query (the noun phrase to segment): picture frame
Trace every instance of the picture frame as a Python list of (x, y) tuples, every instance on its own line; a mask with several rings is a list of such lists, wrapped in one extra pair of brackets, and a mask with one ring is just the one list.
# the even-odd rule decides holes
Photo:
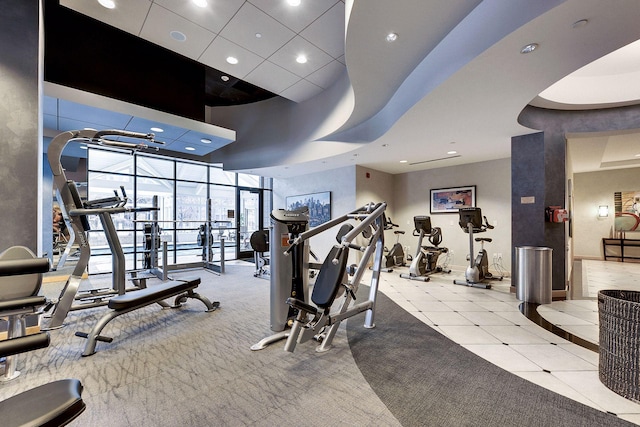
[(460, 208), (471, 207), (476, 207), (476, 188), (475, 184), (470, 186), (465, 186), (445, 188), (435, 189), (430, 189), (430, 210), (431, 214), (448, 213), (457, 213)]
[(286, 210), (295, 210), (306, 205), (309, 209), (309, 215), (310, 217), (309, 226), (314, 227), (323, 224), (331, 219), (331, 194), (331, 191), (321, 192), (292, 196), (286, 196)]

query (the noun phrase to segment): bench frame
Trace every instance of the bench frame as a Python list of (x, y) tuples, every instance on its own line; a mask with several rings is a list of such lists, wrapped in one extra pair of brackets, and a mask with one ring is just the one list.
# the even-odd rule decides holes
[[(114, 319), (119, 316), (155, 303), (157, 303), (164, 308), (179, 308), (188, 298), (197, 299), (204, 303), (207, 309), (206, 312), (210, 312), (214, 311), (219, 307), (220, 303), (216, 301), (212, 303), (209, 299), (193, 291), (200, 283), (200, 278), (184, 280), (178, 280), (157, 285), (153, 285), (147, 288), (134, 292), (116, 296), (110, 299), (108, 306), (111, 309), (99, 319), (89, 333), (76, 332), (76, 336), (87, 338), (87, 342), (82, 356), (92, 356), (95, 352), (97, 341), (112, 342), (112, 338), (100, 335), (105, 326)], [(163, 300), (175, 297), (174, 304), (170, 305)]]

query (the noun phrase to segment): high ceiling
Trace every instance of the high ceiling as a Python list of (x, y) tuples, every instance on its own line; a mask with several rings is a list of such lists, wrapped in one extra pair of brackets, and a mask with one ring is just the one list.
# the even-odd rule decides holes
[[(275, 95), (250, 104), (227, 105), (207, 103), (203, 119), (214, 127), (235, 131), (235, 141), (202, 158), (224, 164), (225, 168), (272, 176), (292, 176), (357, 164), (392, 174), (510, 157), (510, 137), (536, 131), (519, 125), (516, 118), (527, 104), (577, 109), (637, 103), (640, 95), (624, 91), (625, 99), (603, 100), (592, 97), (575, 102), (568, 91), (551, 85), (596, 60), (640, 39), (640, 1), (618, 0), (615, 8), (599, 0), (529, 0), (444, 2), (440, 0), (365, 1), (303, 0), (296, 8), (281, 0), (208, 0), (202, 9), (189, 0), (114, 0), (115, 9), (106, 9), (95, 0), (60, 0), (60, 4), (202, 64), (233, 81), (255, 86)], [(598, 67), (596, 72), (581, 69), (566, 87), (581, 95), (603, 86), (607, 76), (632, 85), (640, 68), (638, 56), (631, 50), (610, 57), (613, 68)], [(600, 161), (589, 160), (594, 168), (640, 165), (638, 139), (627, 134), (623, 138), (598, 136), (605, 149), (594, 150)], [(55, 99), (96, 106), (105, 104), (86, 95), (81, 103), (76, 91), (45, 85), (45, 93)], [(535, 42), (538, 48), (527, 54), (519, 53), (522, 47)], [(296, 62), (297, 55), (305, 53), (308, 61), (304, 64)], [(385, 40), (388, 33), (398, 34), (394, 42)], [(234, 66), (226, 61), (231, 55), (239, 60)]]

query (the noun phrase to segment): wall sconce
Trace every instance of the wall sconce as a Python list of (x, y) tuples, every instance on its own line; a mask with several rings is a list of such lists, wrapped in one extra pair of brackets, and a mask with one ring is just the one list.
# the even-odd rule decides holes
[(608, 205), (600, 205), (598, 209), (598, 217), (600, 218), (604, 218), (609, 216), (609, 209)]

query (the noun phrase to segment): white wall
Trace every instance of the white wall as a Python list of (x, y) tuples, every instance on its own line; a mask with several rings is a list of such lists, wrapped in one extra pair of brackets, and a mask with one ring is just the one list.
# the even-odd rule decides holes
[[(502, 266), (508, 273), (511, 266), (511, 159), (500, 159), (491, 161), (451, 167), (427, 170), (395, 175), (394, 186), (394, 197), (391, 210), (393, 220), (406, 232), (399, 241), (409, 248), (409, 254), (415, 254), (418, 238), (412, 236), (413, 225), (413, 217), (417, 215), (430, 215), (432, 226), (441, 228), (443, 240), (440, 246), (446, 247), (453, 252), (453, 259), (450, 268), (463, 271), (467, 264), (466, 257), (469, 251), (469, 236), (458, 226), (459, 214), (431, 214), (429, 203), (431, 189), (476, 185), (476, 205), (482, 209), (482, 213), (495, 228), (484, 233), (482, 237), (492, 238), (493, 242), (486, 244), (485, 248), (488, 252), (491, 273), (498, 273), (491, 265), (494, 253), (502, 253)], [(479, 244), (474, 242), (474, 252), (479, 251)]]
[[(491, 263), (494, 253), (502, 253), (502, 267), (509, 273), (511, 262), (511, 167), (510, 158), (453, 167), (391, 175), (361, 166), (348, 167), (286, 179), (274, 179), (273, 191), (274, 209), (284, 208), (286, 196), (326, 191), (332, 191), (332, 219), (367, 203), (384, 201), (388, 202), (387, 213), (406, 233), (400, 240), (403, 246), (409, 246), (409, 255), (416, 251), (417, 237), (412, 236), (414, 215), (430, 215), (433, 226), (442, 227), (443, 241), (441, 245), (453, 251), (452, 268), (463, 271), (467, 265), (466, 256), (469, 251), (469, 238), (458, 225), (458, 214), (430, 214), (429, 205), (430, 189), (472, 185), (476, 185), (477, 205), (495, 228), (482, 235), (494, 239), (486, 247)], [(311, 238), (311, 248), (322, 260), (335, 242), (336, 229)], [(390, 248), (395, 241), (395, 236), (387, 231), (385, 245)], [(494, 268), (489, 268), (492, 273), (498, 273)], [(476, 242), (474, 249), (479, 251), (479, 246)]]
[[(574, 186), (572, 221), (573, 249), (575, 257), (602, 259), (602, 237), (612, 237), (614, 226), (614, 192), (621, 191), (640, 191), (640, 168), (623, 169), (583, 173), (577, 173), (573, 175), (573, 188)], [(599, 205), (609, 205), (609, 217), (602, 219), (597, 218), (597, 212)]]
[[(356, 169), (355, 165), (332, 170), (285, 179), (277, 178), (273, 180), (273, 209), (284, 209), (286, 205), (285, 200), (287, 196), (292, 196), (320, 192), (331, 191), (332, 210), (331, 215), (332, 219), (354, 210), (359, 207), (356, 202), (356, 181), (355, 177)], [(339, 227), (334, 228), (311, 238), (310, 247), (322, 262), (331, 248), (336, 242), (335, 237)]]
[[(372, 202), (376, 203), (381, 202), (387, 202), (388, 205), (392, 204), (394, 184), (394, 176), (390, 174), (360, 166), (356, 166), (356, 201), (357, 207), (363, 206), (368, 203)], [(389, 205), (386, 212), (388, 216), (391, 208)]]

